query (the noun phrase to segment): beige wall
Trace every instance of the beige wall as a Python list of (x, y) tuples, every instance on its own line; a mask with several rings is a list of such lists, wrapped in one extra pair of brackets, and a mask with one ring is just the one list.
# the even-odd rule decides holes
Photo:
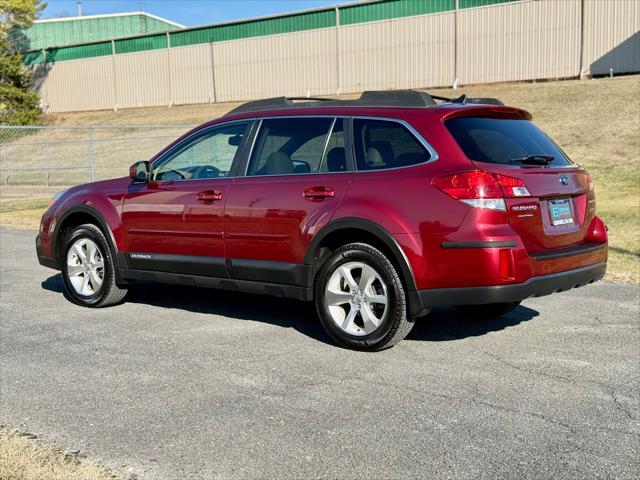
[(519, 2), (433, 14), (293, 33), (103, 57), (60, 62), (39, 67), (36, 80), (46, 110), (56, 112), (242, 100), (279, 96), (328, 95), (372, 89), (420, 88), (451, 85), (456, 78), (462, 84), (570, 77), (586, 74), (607, 74), (612, 67), (615, 73), (640, 71), (640, 0), (585, 0), (582, 12), (582, 0), (524, 0)]
[(460, 83), (465, 84), (523, 80), (577, 76), (579, 71), (580, 45), (580, 0), (562, 0), (560, 1), (544, 1), (522, 2), (507, 6), (499, 5), (463, 10), (459, 11), (459, 66), (458, 77)]
[(585, 38), (585, 72), (593, 75), (608, 74), (611, 67), (614, 73), (640, 72), (640, 0), (616, 0), (612, 1), (592, 0), (585, 0), (585, 24), (587, 31)]
[(335, 91), (336, 78), (335, 43), (335, 28), (222, 42), (213, 44), (217, 101), (226, 101), (242, 99), (253, 99), (278, 96), (298, 96), (327, 94)]
[(211, 44), (173, 48), (169, 49), (170, 54), (171, 88), (172, 86), (171, 98), (175, 104), (209, 103), (214, 101), (214, 95), (212, 75), (212, 65)]
[(454, 79), (454, 12), (443, 13), (345, 26), (340, 28), (339, 42), (340, 62), (340, 88), (342, 92), (355, 92), (370, 89), (395, 89), (449, 85)]
[(35, 75), (36, 84), (41, 84), (39, 90), (45, 109), (56, 112), (110, 109), (113, 108), (116, 102), (112, 70), (113, 59), (109, 57), (97, 57), (49, 64), (40, 66)]
[(168, 50), (155, 50), (151, 51), (124, 54), (115, 56), (115, 75), (118, 99), (117, 108), (139, 107), (161, 105), (168, 105), (171, 100), (169, 81), (169, 74), (170, 70)]

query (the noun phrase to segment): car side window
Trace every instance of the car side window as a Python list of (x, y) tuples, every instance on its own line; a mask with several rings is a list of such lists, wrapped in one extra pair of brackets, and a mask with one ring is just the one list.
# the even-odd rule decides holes
[(248, 123), (241, 122), (210, 129), (190, 140), (173, 153), (157, 167), (152, 168), (152, 180), (159, 181), (178, 181), (228, 177), (235, 157), (247, 129)]
[(341, 155), (344, 159), (344, 151), (343, 120), (329, 117), (307, 118), (288, 118), (264, 119), (256, 140), (247, 171), (247, 175), (251, 176), (260, 175), (279, 175), (330, 172), (328, 157), (330, 150), (336, 150), (332, 155), (333, 159), (331, 165), (338, 171), (346, 169), (346, 162), (335, 159)]
[(410, 166), (425, 162), (430, 159), (430, 153), (425, 147), (405, 126), (398, 122), (385, 120), (361, 119), (355, 118), (353, 124), (356, 161), (358, 170), (377, 170)]

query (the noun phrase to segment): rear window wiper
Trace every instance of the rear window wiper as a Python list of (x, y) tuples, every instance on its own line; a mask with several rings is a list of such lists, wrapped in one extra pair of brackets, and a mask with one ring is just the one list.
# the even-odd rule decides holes
[(534, 154), (536, 155), (529, 155), (519, 158), (509, 160), (509, 163), (513, 163), (539, 165), (547, 165), (554, 160), (554, 156), (550, 155)]

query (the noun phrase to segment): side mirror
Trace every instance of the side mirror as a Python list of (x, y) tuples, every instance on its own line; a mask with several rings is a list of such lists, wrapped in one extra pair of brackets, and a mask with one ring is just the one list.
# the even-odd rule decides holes
[(138, 161), (131, 166), (129, 172), (130, 177), (133, 183), (147, 183), (149, 180), (149, 175), (150, 167), (148, 161)]

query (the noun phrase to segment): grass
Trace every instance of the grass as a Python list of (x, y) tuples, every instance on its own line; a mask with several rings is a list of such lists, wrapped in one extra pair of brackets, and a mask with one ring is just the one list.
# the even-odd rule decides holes
[[(593, 176), (596, 187), (598, 213), (609, 226), (610, 247), (609, 280), (635, 282), (640, 280), (640, 75), (613, 78), (529, 83), (500, 84), (465, 87), (455, 91), (449, 89), (429, 90), (436, 94), (456, 96), (463, 92), (471, 96), (498, 97), (508, 104), (521, 107), (532, 113), (537, 124), (557, 141), (573, 160), (587, 168)], [(78, 125), (195, 125), (219, 116), (238, 105), (238, 103), (180, 106), (169, 109), (163, 107), (113, 111), (52, 114), (44, 118), (48, 124), (61, 126)], [(36, 228), (44, 203), (38, 203), (51, 196), (48, 191), (45, 196), (41, 188), (35, 193), (26, 195), (24, 202), (15, 200), (20, 198), (20, 187), (0, 187), (0, 223), (28, 228)], [(99, 173), (108, 176), (124, 175), (133, 159), (127, 156), (133, 151), (142, 158), (160, 148), (165, 139), (160, 139), (154, 142), (135, 142), (135, 149), (131, 148), (132, 144), (121, 140), (118, 145), (106, 142), (103, 149), (96, 152), (100, 166)], [(72, 131), (62, 131), (55, 134), (62, 137), (77, 134)], [(70, 153), (61, 153), (60, 162), (64, 162)]]
[(58, 447), (44, 443), (32, 436), (23, 434), (15, 430), (0, 426), (0, 479), (7, 480), (117, 480), (122, 478), (112, 474), (103, 466), (97, 463), (89, 461), (77, 455), (64, 454)]
[(9, 226), (14, 228), (31, 229), (37, 229), (42, 215), (48, 206), (52, 197), (59, 188), (57, 187), (13, 186), (5, 186), (0, 189), (0, 225)]

